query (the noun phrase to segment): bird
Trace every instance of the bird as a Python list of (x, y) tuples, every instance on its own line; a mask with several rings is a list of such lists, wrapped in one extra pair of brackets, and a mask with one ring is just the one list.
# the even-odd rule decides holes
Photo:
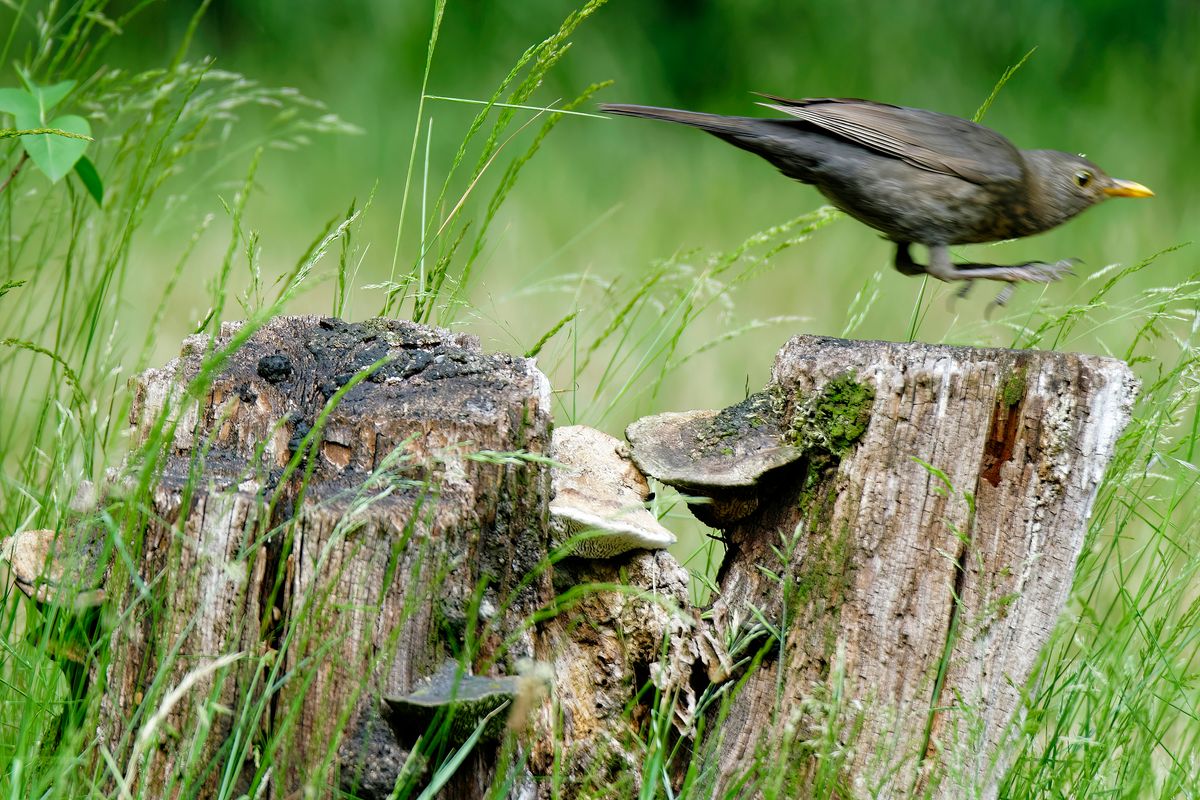
[[(604, 113), (678, 123), (702, 130), (767, 160), (786, 176), (815, 186), (834, 206), (881, 233), (896, 245), (894, 267), (905, 276), (926, 274), (943, 281), (964, 281), (962, 296), (976, 278), (1007, 282), (995, 303), (1003, 306), (1019, 282), (1051, 283), (1069, 274), (1076, 259), (1014, 264), (954, 263), (950, 246), (1007, 240), (1045, 232), (1109, 197), (1152, 197), (1154, 192), (1138, 182), (1113, 178), (1084, 156), (1055, 150), (1018, 148), (1004, 136), (980, 124), (948, 114), (854, 98), (791, 99), (757, 92), (765, 101), (759, 104), (785, 117), (744, 117), (620, 103), (599, 104)], [(918, 263), (909, 252), (914, 243), (928, 248), (927, 264)]]

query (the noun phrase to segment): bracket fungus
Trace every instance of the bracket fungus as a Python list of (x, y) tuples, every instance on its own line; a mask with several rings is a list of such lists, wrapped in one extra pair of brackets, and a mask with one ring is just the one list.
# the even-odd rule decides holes
[(788, 443), (789, 426), (782, 410), (782, 398), (770, 391), (758, 393), (727, 409), (664, 413), (636, 420), (626, 430), (633, 461), (641, 471), (689, 495), (689, 507), (695, 516), (706, 524), (719, 528), (749, 516), (758, 508), (758, 497), (764, 478), (774, 471), (797, 462), (804, 454), (804, 449)]
[(66, 551), (62, 534), (53, 530), (42, 529), (19, 532), (6, 539), (0, 549), (0, 559), (8, 562), (14, 584), (29, 598), (42, 605), (55, 604), (79, 612), (100, 606), (105, 598), (104, 589), (94, 588), (94, 559), (88, 551), (76, 555)]
[(45, 649), (46, 654), (57, 661), (68, 683), (71, 701), (59, 717), (55, 737), (61, 737), (67, 729), (81, 723), (89, 677), (89, 653), (101, 637), (104, 590), (100, 588), (99, 541), (87, 541), (81, 545), (73, 536), (53, 530), (42, 529), (18, 532), (0, 543), (0, 560), (7, 562), (12, 583), (36, 604), (39, 612), (35, 622), (26, 616), (25, 639)]
[(551, 530), (557, 546), (575, 537), (572, 554), (587, 558), (611, 558), (634, 549), (661, 549), (675, 543), (676, 537), (655, 518), (645, 505), (650, 496), (648, 482), (629, 459), (626, 446), (619, 439), (584, 425), (557, 427), (552, 434), (552, 456), (557, 463), (552, 469), (553, 499), (550, 504)]
[(491, 742), (499, 738), (507, 721), (507, 715), (499, 712), (517, 698), (521, 691), (522, 678), (513, 676), (489, 677), (473, 675), (463, 670), (456, 661), (448, 659), (433, 674), (422, 680), (413, 691), (405, 695), (383, 697), (381, 712), (400, 742), (410, 746), (428, 730), (440, 713), (451, 715), (447, 734), (450, 746), (455, 747), (465, 742), (479, 726), (484, 725), (479, 739)]

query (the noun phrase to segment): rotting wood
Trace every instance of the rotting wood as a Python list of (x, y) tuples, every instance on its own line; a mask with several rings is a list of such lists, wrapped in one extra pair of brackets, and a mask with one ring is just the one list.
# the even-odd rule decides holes
[[(226, 345), (240, 328), (226, 324), (215, 341), (193, 336), (178, 359), (137, 379), (131, 420), (140, 442), (150, 435), (165, 409), (178, 422), (140, 548), (139, 579), (149, 588), (146, 597), (135, 591), (139, 581), (120, 582), (121, 610), (130, 622), (113, 630), (99, 738), (121, 764), (134, 734), (166, 690), (220, 656), (239, 651), (246, 656), (230, 668), (202, 678), (164, 720), (165, 744), (146, 755), (137, 780), (166, 794), (180, 771), (222, 753), (239, 788), (253, 776), (257, 758), (274, 760), (269, 797), (288, 797), (305, 788), (323, 795), (333, 780), (366, 796), (386, 796), (407, 754), (382, 730), (377, 707), (381, 693), (403, 694), (449, 655), (453, 636), (477, 635), (479, 667), (533, 655), (532, 635), (518, 627), (547, 596), (548, 576), (527, 582), (545, 556), (549, 472), (543, 465), (472, 457), (480, 451), (546, 453), (549, 437), (549, 390), (544, 378), (528, 359), (482, 353), (475, 339), (413, 324), (383, 321), (360, 325), (304, 316), (272, 320), (230, 356), (198, 403), (178, 400), (211, 351)], [(231, 757), (227, 735), (235, 721), (226, 710), (263, 704), (261, 738)], [(446, 796), (476, 797), (490, 777), (494, 756), (481, 749), (463, 766)], [(288, 476), (283, 472), (336, 391), (360, 378), (329, 411), (313, 457)], [(371, 764), (354, 764), (358, 749), (341, 747), (357, 738), (371, 742)], [(207, 794), (225, 777), (218, 769), (205, 783)], [(151, 679), (162, 670), (157, 694), (148, 696)], [(195, 735), (201, 757), (188, 753)]]

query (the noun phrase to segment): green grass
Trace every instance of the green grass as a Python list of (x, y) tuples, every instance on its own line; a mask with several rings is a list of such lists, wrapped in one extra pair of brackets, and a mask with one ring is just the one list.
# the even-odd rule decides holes
[[(1024, 288), (1003, 315), (982, 319), (983, 298), (947, 303), (948, 290), (893, 275), (873, 234), (816, 205), (816, 199), (706, 137), (556, 113), (588, 110), (604, 75), (643, 70), (654, 43), (633, 27), (622, 60), (603, 53), (582, 59), (592, 75), (571, 59), (606, 49), (594, 37), (631, 12), (591, 3), (572, 13), (540, 0), (526, 26), (497, 32), (513, 69), (472, 76), (463, 9), (432, 4), (441, 29), (422, 19), (420, 58), (391, 91), (404, 112), (365, 134), (297, 91), (272, 88), (188, 54), (192, 34), (207, 46), (210, 33), (197, 13), (161, 68), (125, 47), (120, 31), (137, 31), (142, 19), (93, 0), (78, 7), (18, 2), (3, 53), (41, 81), (78, 80), (63, 108), (93, 120), (94, 160), (108, 189), (101, 209), (72, 177), (56, 185), (23, 168), (0, 193), (0, 460), (0, 532), (82, 524), (69, 502), (82, 478), (99, 481), (122, 462), (132, 489), (84, 520), (105, 532), (117, 572), (130, 570), (152, 507), (148, 494), (175, 424), (167, 415), (132, 453), (125, 434), (130, 376), (171, 356), (185, 332), (214, 332), (224, 318), (248, 318), (235, 346), (274, 313), (321, 310), (351, 316), (384, 313), (481, 332), (493, 349), (534, 353), (558, 390), (556, 420), (619, 429), (642, 412), (733, 403), (759, 387), (782, 337), (801, 330), (860, 336), (1106, 352), (1131, 361), (1143, 381), (1143, 393), (1098, 497), (1069, 606), (1032, 682), (1004, 755), (1003, 798), (1200, 797), (1200, 591), (1200, 525), (1194, 493), (1200, 426), (1196, 329), (1200, 276), (1185, 220), (1196, 218), (1183, 164), (1189, 128), (1093, 124), (1056, 114), (1014, 115), (1023, 82), (1068, 73), (1059, 42), (1077, 21), (1060, 9), (1026, 7), (1026, 20), (1051, 41), (1030, 43), (1011, 31), (1012, 51), (982, 67), (962, 40), (931, 35), (930, 11), (913, 12), (911, 36), (855, 26), (831, 11), (808, 11), (825, 35), (808, 37), (812, 75), (836, 86), (836, 38), (903, 60), (903, 49), (935, 39), (971, 68), (951, 87), (942, 72), (907, 96), (893, 75), (867, 80), (861, 58), (846, 64), (846, 76), (880, 91), (850, 91), (967, 113), (985, 98), (989, 121), (1029, 145), (1055, 131), (1095, 145), (1161, 193), (1152, 212), (1114, 203), (1048, 237), (1004, 246), (1005, 258), (1060, 250), (1098, 260), (1090, 273), (1041, 292)], [(0, 610), (0, 797), (101, 797), (105, 781), (132, 779), (139, 763), (100, 752), (79, 728), (55, 742), (71, 683), (46, 652), (55, 622), (9, 591)], [(766, 748), (744, 778), (768, 797), (793, 797), (805, 780), (816, 797), (850, 797), (839, 768), (857, 724), (837, 669), (805, 709), (810, 729), (785, 747), (819, 766), (803, 774)], [(673, 697), (642, 689), (650, 715), (642, 729), (642, 798), (704, 796), (714, 768), (705, 758), (733, 686), (723, 685), (698, 699), (713, 714), (689, 749), (672, 732)], [(1172, 93), (1181, 120), (1194, 117), (1196, 78), (1184, 48), (1190, 17), (1162, 35), (1161, 64), (1175, 75), (1174, 89), (1149, 79), (1147, 67), (1084, 53), (1105, 79), (1089, 77), (1073, 98), (1078, 116), (1112, 122), (1116, 112), (1149, 120), (1154, 103), (1138, 79)], [(665, 489), (656, 502), (672, 527), (691, 534), (677, 552), (695, 575), (697, 600), (707, 598), (721, 553)], [(251, 754), (266, 698), (285, 680), (308, 680), (264, 659), (262, 691), (235, 710), (235, 753)], [(782, 35), (795, 22), (781, 21), (740, 77), (785, 82)], [(175, 663), (165, 660), (137, 729), (142, 753), (163, 733), (151, 712), (169, 706)], [(470, 748), (448, 749), (434, 732), (421, 750), (441, 780)], [(362, 112), (386, 93), (382, 85), (343, 78), (344, 100)], [(730, 41), (750, 41), (744, 26), (764, 13), (716, 4)], [(997, 99), (986, 95), (996, 76), (1034, 43), (1041, 47)], [(359, 169), (351, 183), (310, 153), (382, 152), (345, 161)], [(400, 479), (387, 463), (355, 502), (361, 510)], [(622, 100), (656, 102), (666, 74), (622, 89)], [(265, 747), (260, 782), (289, 736), (286, 719)], [(231, 348), (211, 357), (188, 391), (202, 394)], [(558, 598), (546, 614), (568, 611), (582, 592), (621, 589), (591, 585)], [(603, 798), (612, 788), (599, 773), (579, 794)], [(483, 107), (426, 98), (427, 93), (481, 99)], [(1, 143), (10, 171), (21, 156), (12, 138)], [(222, 797), (236, 797), (231, 767), (221, 777)], [(207, 765), (196, 763), (181, 788), (194, 787)], [(758, 639), (739, 652), (755, 669)], [(396, 796), (422, 796), (415, 777)], [(133, 71), (102, 67), (140, 58)], [(325, 642), (296, 643), (317, 654)], [(320, 614), (324, 597), (304, 598)]]

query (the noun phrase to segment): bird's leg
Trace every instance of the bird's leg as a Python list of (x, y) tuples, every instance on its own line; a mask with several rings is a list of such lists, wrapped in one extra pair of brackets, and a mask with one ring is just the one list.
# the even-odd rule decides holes
[[(1012, 265), (1001, 265), (982, 263), (964, 263), (956, 264), (952, 262), (948, 246), (944, 245), (933, 245), (929, 247), (930, 261), (925, 271), (931, 275), (944, 281), (986, 279), (1014, 283), (1023, 282), (1046, 283), (1054, 282), (1071, 273), (1071, 268), (1076, 259), (1064, 259), (1054, 263), (1034, 262)], [(899, 268), (900, 253), (897, 258)], [(912, 265), (911, 258), (906, 260)]]
[(952, 263), (948, 245), (929, 245), (929, 266), (924, 266), (914, 261), (909, 252), (909, 243), (899, 242), (894, 265), (904, 275), (916, 275), (925, 273), (944, 281), (963, 281), (964, 285), (955, 295), (960, 299), (966, 296), (975, 279), (989, 279), (1007, 283), (989, 306), (1004, 306), (1015, 291), (1015, 284), (1021, 282), (1052, 283), (1071, 273), (1071, 268), (1078, 259), (1064, 259), (1052, 264), (1041, 262), (1028, 262), (1016, 265), (1001, 265), (982, 263)]
[(924, 266), (915, 262), (912, 258), (909, 251), (910, 244), (907, 242), (897, 242), (897, 251), (894, 263), (895, 268), (901, 273), (910, 276), (923, 274), (927, 271)]

